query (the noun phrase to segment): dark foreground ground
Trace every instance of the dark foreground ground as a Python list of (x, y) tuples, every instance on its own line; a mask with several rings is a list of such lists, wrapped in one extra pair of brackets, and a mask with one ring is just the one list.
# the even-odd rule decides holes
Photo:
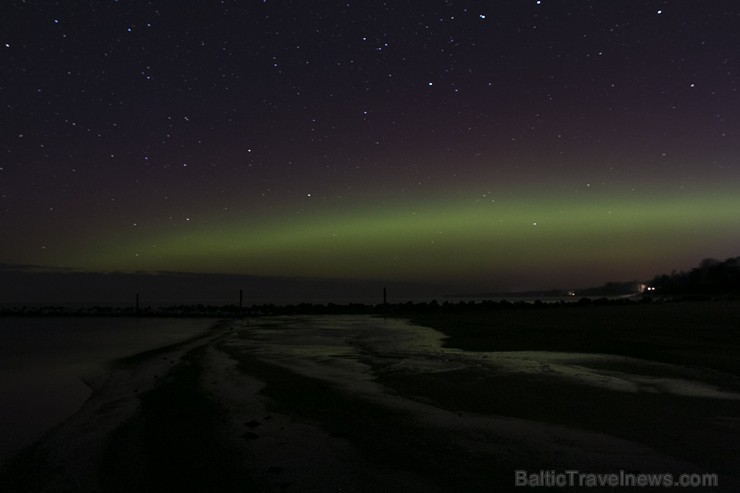
[[(120, 361), (92, 384), (95, 393), (77, 414), (48, 434), (46, 438), (5, 465), (0, 482), (0, 491), (211, 491), (215, 492), (280, 491), (526, 491), (531, 488), (514, 486), (515, 471), (570, 470), (593, 473), (717, 473), (720, 488), (686, 488), (695, 491), (740, 491), (740, 392), (740, 302), (709, 302), (609, 306), (558, 306), (530, 309), (416, 315), (414, 322), (438, 329), (449, 337), (444, 345), (467, 351), (538, 351), (611, 354), (626, 357), (621, 364), (605, 359), (603, 371), (641, 365), (642, 359), (666, 364), (650, 366), (651, 378), (682, 380), (688, 375), (717, 390), (717, 396), (685, 395), (655, 391), (625, 392), (537, 373), (498, 372), (489, 365), (453, 365), (445, 371), (397, 371), (369, 357), (365, 362), (375, 370), (371, 384), (385, 388), (386, 400), (275, 363), (243, 345), (255, 324), (270, 324), (270, 318), (224, 323), (202, 338)], [(682, 488), (611, 488), (561, 487), (555, 491), (676, 491)]]

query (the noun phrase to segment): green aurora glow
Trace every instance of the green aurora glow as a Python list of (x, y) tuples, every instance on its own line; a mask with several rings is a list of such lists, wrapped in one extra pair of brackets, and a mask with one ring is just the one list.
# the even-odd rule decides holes
[(0, 165), (0, 264), (74, 272), (159, 271), (414, 282), (460, 286), (460, 292), (584, 287), (690, 269), (706, 257), (725, 258), (740, 255), (740, 78), (736, 5), (720, 2), (576, 2), (192, 2), (109, 2), (41, 7), (34, 2), (9, 2), (0, 50), (4, 69), (0, 92), (7, 117), (0, 119), (3, 159)]
[(340, 278), (453, 282), (471, 286), (504, 285), (511, 288), (531, 288), (533, 283), (564, 287), (613, 279), (645, 278), (678, 265), (688, 256), (714, 252), (729, 255), (734, 252), (717, 252), (712, 246), (740, 241), (740, 199), (730, 192), (689, 198), (685, 196), (650, 199), (587, 197), (565, 201), (550, 197), (482, 203), (429, 203), (412, 210), (407, 206), (364, 207), (355, 211), (310, 213), (295, 217), (274, 217), (256, 222), (233, 220), (190, 225), (186, 233), (162, 234), (159, 230), (124, 241), (115, 238), (71, 259), (70, 264), (93, 270), (158, 270)]

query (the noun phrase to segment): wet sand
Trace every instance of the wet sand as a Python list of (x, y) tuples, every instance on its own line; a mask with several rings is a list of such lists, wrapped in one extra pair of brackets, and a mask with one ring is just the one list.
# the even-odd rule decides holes
[[(683, 322), (676, 322), (672, 338), (661, 342), (662, 329), (653, 330), (653, 348), (667, 348), (647, 358), (643, 347), (636, 355), (584, 351), (584, 340), (601, 349), (603, 339), (628, 336), (627, 319), (644, 338), (649, 318), (661, 315), (651, 307), (600, 307), (606, 311), (550, 312), (528, 313), (436, 315), (430, 325), (447, 324), (446, 334), (401, 320), (357, 316), (281, 317), (231, 321), (203, 337), (119, 362), (112, 373), (101, 376), (83, 409), (9, 464), (0, 483), (4, 491), (523, 491), (513, 486), (515, 470), (579, 470), (583, 472), (718, 473), (721, 487), (693, 489), (697, 491), (737, 491), (740, 484), (740, 377), (732, 371), (730, 355), (739, 348), (730, 331), (737, 320), (737, 308), (684, 305), (671, 308), (684, 311)], [(541, 335), (543, 328), (560, 326), (568, 320), (570, 334), (602, 328), (602, 336), (541, 345), (555, 334)], [(704, 323), (694, 359), (684, 337), (694, 336), (688, 327), (695, 322)], [(557, 488), (561, 491), (599, 491), (594, 488)], [(718, 358), (707, 358), (715, 346)]]

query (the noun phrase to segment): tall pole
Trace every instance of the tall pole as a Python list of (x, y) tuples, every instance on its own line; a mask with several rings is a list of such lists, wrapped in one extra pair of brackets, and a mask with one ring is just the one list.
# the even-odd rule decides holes
[(240, 289), (239, 292), (239, 308), (241, 312), (243, 305), (243, 289)]
[(387, 290), (384, 286), (383, 291), (383, 304), (386, 305), (387, 305)]
[(136, 315), (139, 315), (139, 309), (140, 297), (139, 293), (136, 293), (135, 311)]

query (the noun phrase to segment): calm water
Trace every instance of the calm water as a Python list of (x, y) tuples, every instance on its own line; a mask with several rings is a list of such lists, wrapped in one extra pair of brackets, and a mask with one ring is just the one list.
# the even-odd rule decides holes
[(181, 341), (204, 331), (214, 324), (214, 320), (200, 319), (57, 318), (0, 318), (0, 403), (0, 462), (20, 448), (38, 438), (47, 430), (73, 414), (90, 394), (90, 390), (81, 379), (101, 371), (112, 360)]

